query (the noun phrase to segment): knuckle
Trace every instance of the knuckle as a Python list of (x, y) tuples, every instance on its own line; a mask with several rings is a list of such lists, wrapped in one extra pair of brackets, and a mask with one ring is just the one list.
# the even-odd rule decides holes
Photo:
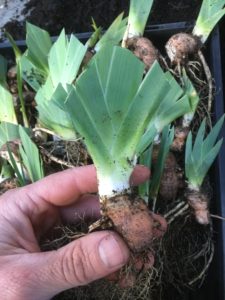
[(78, 240), (75, 248), (70, 247), (67, 251), (63, 256), (62, 265), (62, 273), (66, 282), (70, 285), (81, 285), (86, 284), (91, 281), (92, 278), (94, 273), (94, 269), (93, 264), (90, 258), (90, 255), (84, 246), (82, 242)]

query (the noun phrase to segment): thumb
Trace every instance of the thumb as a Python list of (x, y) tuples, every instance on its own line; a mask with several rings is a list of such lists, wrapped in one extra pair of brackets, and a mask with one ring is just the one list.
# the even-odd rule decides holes
[(106, 276), (121, 268), (128, 260), (129, 256), (129, 252), (127, 247), (120, 237), (116, 233), (109, 231), (100, 231), (88, 235), (75, 241), (56, 251), (52, 251), (43, 253), (35, 254), (37, 258), (36, 262), (31, 264), (31, 272), (35, 272), (37, 292), (40, 292), (40, 299), (48, 299), (64, 290), (78, 286), (87, 284), (93, 281)]

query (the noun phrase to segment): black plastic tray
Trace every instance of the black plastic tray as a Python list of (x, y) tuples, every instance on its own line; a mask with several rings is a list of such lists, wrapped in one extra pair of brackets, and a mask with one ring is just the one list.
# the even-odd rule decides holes
[[(217, 120), (224, 112), (224, 94), (223, 89), (221, 57), (220, 44), (220, 37), (218, 27), (212, 36), (210, 44), (210, 63), (213, 76), (215, 81), (216, 87), (216, 92), (214, 105), (215, 119)], [(211, 299), (225, 299), (225, 222), (221, 221), (214, 221), (214, 229), (216, 233), (216, 242), (215, 263), (212, 267), (211, 278), (212, 281), (218, 281), (218, 297), (213, 297), (213, 291), (211, 290)], [(215, 164), (215, 199), (214, 197), (215, 205), (215, 212), (219, 215), (225, 217), (225, 138), (222, 147)], [(221, 137), (225, 137), (225, 126), (223, 126), (221, 133)]]
[[(202, 287), (185, 298), (189, 300), (225, 300), (225, 222), (219, 220), (213, 219), (213, 224), (215, 244), (215, 252), (213, 261), (210, 267), (208, 275)], [(220, 35), (217, 27), (213, 32), (203, 52), (205, 52), (206, 58), (210, 67), (214, 81), (216, 89), (213, 107), (214, 114), (213, 115), (213, 121), (216, 122), (224, 113), (224, 103), (222, 73), (220, 42)], [(224, 125), (221, 131), (221, 136), (224, 137), (224, 141), (220, 153), (217, 158), (211, 173), (211, 178), (214, 188), (214, 196), (211, 202), (211, 212), (220, 216), (225, 216), (225, 126)], [(192, 28), (192, 23), (183, 22), (179, 23), (164, 24), (148, 28), (146, 33), (150, 36), (155, 45), (160, 49), (162, 49), (168, 39), (171, 35), (181, 31), (186, 32), (190, 32)], [(175, 300), (169, 298), (167, 300)], [(184, 299), (180, 297), (180, 300)]]
[[(185, 299), (192, 300), (225, 300), (225, 222), (214, 219), (213, 222), (214, 227), (215, 249), (215, 255), (205, 282), (201, 288), (195, 292), (191, 292)], [(214, 121), (218, 120), (224, 112), (223, 88), (222, 79), (221, 62), (220, 43), (219, 30), (215, 29), (210, 39), (207, 44), (206, 56), (212, 72), (215, 81), (216, 91), (214, 105)], [(211, 204), (212, 212), (220, 216), (225, 216), (225, 141), (212, 171), (212, 179), (214, 186), (214, 198)], [(148, 27), (146, 33), (158, 48), (162, 49), (168, 39), (172, 34), (183, 31), (188, 32), (192, 27), (192, 23), (181, 22), (183, 23), (160, 24)], [(7, 57), (12, 57), (12, 48), (8, 42), (0, 43), (0, 54), (1, 54)], [(84, 42), (89, 38), (91, 33), (87, 33), (75, 34), (79, 39)], [(17, 44), (23, 51), (26, 48), (25, 41), (18, 41)], [(224, 125), (220, 136), (225, 137), (225, 129)], [(175, 299), (168, 298), (168, 300), (173, 300)], [(180, 296), (180, 300), (184, 299)]]

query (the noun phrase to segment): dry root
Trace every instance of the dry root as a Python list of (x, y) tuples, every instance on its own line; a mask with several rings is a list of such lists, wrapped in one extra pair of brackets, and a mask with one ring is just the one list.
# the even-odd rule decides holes
[(198, 52), (198, 54), (199, 58), (202, 64), (204, 70), (208, 85), (208, 104), (207, 109), (209, 114), (211, 112), (213, 96), (213, 88), (212, 77), (211, 72), (203, 54), (200, 49)]
[(202, 120), (206, 117), (207, 124), (209, 128), (212, 128), (211, 117), (211, 111), (213, 99), (214, 98), (215, 88), (211, 72), (202, 52), (199, 50), (197, 54), (199, 61), (189, 61), (186, 66), (186, 70), (196, 89), (200, 98), (200, 101), (193, 121), (192, 122), (192, 127), (196, 132), (199, 127)]
[[(42, 156), (42, 158), (45, 164), (46, 174), (50, 174), (57, 170), (61, 170), (67, 168), (71, 168), (90, 164), (92, 162), (86, 148), (83, 143), (81, 139), (77, 139), (76, 141), (69, 141), (57, 140), (41, 142), (38, 143)], [(37, 130), (43, 130), (42, 129)]]
[[(214, 248), (212, 238), (212, 231), (211, 224), (204, 228), (196, 222), (188, 211), (176, 218), (169, 228), (163, 239), (159, 253), (159, 257), (163, 260), (163, 270), (161, 279), (165, 288), (169, 286), (175, 288), (182, 293), (185, 289), (190, 288), (199, 287), (202, 283), (212, 259)], [(157, 263), (157, 256), (156, 261)]]
[(43, 237), (40, 243), (42, 251), (45, 251), (56, 250), (60, 248), (77, 239), (86, 235), (88, 231), (88, 227), (84, 220), (82, 221), (81, 219), (81, 221), (77, 226), (73, 225), (65, 225), (61, 224), (54, 227), (47, 237)]
[(65, 299), (70, 300), (88, 300), (93, 299), (93, 294), (95, 300), (103, 300), (107, 299), (118, 300), (129, 300), (133, 299), (142, 300), (159, 300), (168, 299), (168, 294), (170, 299), (182, 299), (183, 295), (191, 289), (199, 288), (204, 280), (213, 257), (214, 249), (212, 238), (212, 230), (211, 225), (206, 226), (202, 226), (198, 224), (188, 210), (176, 217), (161, 240), (157, 240), (152, 243), (152, 250), (155, 254), (155, 262), (153, 267), (144, 272), (135, 270), (134, 264), (129, 264), (121, 270), (119, 277), (123, 279), (116, 284), (115, 281), (111, 281), (103, 279), (86, 286), (67, 291), (53, 299), (57, 300), (61, 300)]

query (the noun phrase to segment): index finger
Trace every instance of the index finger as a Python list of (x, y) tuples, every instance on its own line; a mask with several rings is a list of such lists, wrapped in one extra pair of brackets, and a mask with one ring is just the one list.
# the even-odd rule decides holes
[[(50, 175), (39, 181), (24, 188), (31, 198), (35, 193), (35, 197), (39, 197), (52, 204), (59, 206), (63, 206), (68, 205), (72, 203), (77, 199), (79, 199), (81, 195), (89, 193), (93, 193), (97, 192), (97, 179), (96, 170), (94, 165), (87, 165), (89, 166), (77, 167), (51, 175)], [(131, 177), (131, 184), (139, 184), (147, 180), (149, 176), (149, 171), (146, 167), (142, 166), (137, 166), (134, 171)]]

